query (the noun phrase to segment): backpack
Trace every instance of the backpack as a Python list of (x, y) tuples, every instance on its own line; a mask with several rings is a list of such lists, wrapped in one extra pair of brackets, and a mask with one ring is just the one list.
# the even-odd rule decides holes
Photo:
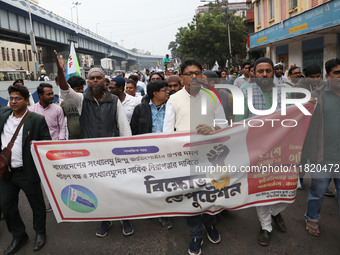
[(39, 77), (38, 81), (45, 81), (45, 75), (43, 75)]

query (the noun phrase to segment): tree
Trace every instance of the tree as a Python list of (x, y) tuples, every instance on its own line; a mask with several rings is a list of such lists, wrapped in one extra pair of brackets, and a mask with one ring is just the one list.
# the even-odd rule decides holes
[(211, 5), (209, 11), (203, 14), (198, 14), (194, 16), (192, 22), (185, 27), (178, 28), (175, 41), (170, 42), (169, 47), (171, 53), (182, 59), (193, 58), (210, 66), (217, 60), (220, 64), (220, 66), (224, 66), (226, 59), (230, 59), (228, 37), (227, 22), (230, 22), (230, 29), (232, 52), (233, 59), (244, 59), (244, 53), (246, 50), (246, 28), (244, 24), (244, 18), (235, 15), (218, 4), (219, 5)]

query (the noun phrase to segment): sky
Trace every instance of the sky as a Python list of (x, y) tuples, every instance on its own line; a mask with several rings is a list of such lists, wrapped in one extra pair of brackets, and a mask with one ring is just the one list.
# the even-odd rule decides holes
[[(195, 10), (198, 6), (206, 4), (198, 0), (96, 0), (59, 0), (55, 1), (47, 0), (39, 0), (39, 6), (44, 8), (72, 21), (72, 16), (74, 23), (77, 23), (77, 17), (75, 5), (71, 3), (77, 2), (82, 4), (78, 5), (78, 17), (80, 25), (106, 38), (111, 40), (128, 49), (136, 48), (150, 52), (154, 55), (158, 55), (162, 56), (169, 53), (168, 46), (170, 42), (175, 40), (175, 36), (178, 31), (178, 28), (187, 26), (191, 21), (195, 14)], [(230, 2), (240, 1), (235, 0)]]
[[(111, 40), (128, 49), (137, 48), (145, 51), (149, 51), (154, 55), (163, 55), (170, 53), (168, 49), (169, 42), (174, 40), (179, 27), (187, 26), (191, 21), (195, 13), (195, 9), (199, 6), (205, 4), (198, 0), (173, 0), (169, 1), (165, 0), (99, 0), (95, 1), (91, 0), (78, 0), (78, 15), (80, 25), (106, 38)], [(60, 0), (56, 1), (46, 0), (39, 0), (39, 6), (44, 8), (72, 21), (72, 16), (74, 23), (77, 23), (77, 17), (75, 5), (71, 4), (77, 1), (73, 0)], [(73, 15), (71, 15), (71, 8)]]

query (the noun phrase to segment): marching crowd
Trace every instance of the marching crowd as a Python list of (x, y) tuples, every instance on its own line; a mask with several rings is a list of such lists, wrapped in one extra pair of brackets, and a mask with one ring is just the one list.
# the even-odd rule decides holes
[[(84, 93), (85, 79), (74, 75), (66, 81), (62, 59), (54, 51), (58, 72), (55, 82), (60, 87), (61, 105), (53, 104), (54, 93), (52, 85), (42, 82), (38, 87), (39, 102), (33, 104), (29, 93), (22, 80), (15, 81), (8, 89), (9, 97), (9, 107), (0, 107), (1, 150), (6, 147), (22, 119), (25, 121), (14, 143), (11, 161), (11, 178), (7, 180), (0, 179), (0, 189), (1, 209), (9, 231), (14, 239), (3, 254), (14, 254), (24, 245), (28, 238), (18, 210), (18, 192), (23, 189), (33, 211), (33, 225), (36, 235), (34, 251), (40, 250), (46, 242), (46, 207), (39, 177), (30, 152), (30, 143), (34, 140), (56, 140), (128, 136), (150, 133), (187, 131), (194, 130), (200, 134), (207, 135), (227, 126), (225, 125), (213, 126), (214, 119), (222, 119), (240, 121), (255, 115), (246, 107), (243, 115), (233, 116), (233, 97), (228, 89), (216, 89), (223, 105), (215, 104), (213, 98), (207, 98), (207, 114), (198, 116), (202, 99), (202, 87), (213, 90), (216, 84), (228, 84), (236, 86), (244, 92), (246, 101), (248, 96), (247, 91), (252, 88), (253, 108), (260, 110), (271, 109), (273, 99), (272, 88), (294, 87), (308, 89), (317, 103), (303, 148), (301, 164), (309, 163), (320, 164), (326, 168), (332, 164), (340, 164), (340, 59), (331, 59), (325, 63), (327, 81), (321, 80), (322, 68), (315, 64), (309, 65), (302, 70), (294, 64), (286, 69), (282, 59), (275, 66), (271, 59), (262, 57), (252, 63), (244, 62), (239, 73), (238, 66), (216, 72), (203, 69), (201, 64), (194, 60), (188, 60), (181, 63), (179, 75), (166, 68), (165, 74), (160, 72), (132, 75), (125, 79), (125, 74), (118, 75), (111, 80), (106, 78), (103, 69), (93, 67), (88, 73), (88, 91)], [(340, 193), (340, 178), (330, 170), (322, 175), (312, 175), (305, 216), (306, 229), (309, 234), (316, 236), (320, 235), (319, 222), (322, 203), (330, 181), (334, 179), (336, 193)], [(188, 254), (201, 254), (204, 232), (212, 243), (219, 243), (221, 238), (214, 224), (214, 216), (207, 214), (186, 217), (187, 224), (191, 237)], [(261, 227), (257, 240), (260, 245), (266, 246), (270, 244), (272, 220), (280, 231), (286, 232), (286, 225), (280, 213), (287, 207), (286, 202), (271, 205), (256, 207)], [(96, 236), (105, 237), (113, 222), (102, 221), (96, 232)], [(130, 220), (121, 221), (124, 235), (132, 235), (134, 230)], [(158, 220), (164, 228), (171, 229), (173, 224), (170, 218), (162, 217)], [(294, 93), (289, 96), (296, 99), (304, 96), (299, 93)], [(300, 179), (303, 188), (303, 175)]]

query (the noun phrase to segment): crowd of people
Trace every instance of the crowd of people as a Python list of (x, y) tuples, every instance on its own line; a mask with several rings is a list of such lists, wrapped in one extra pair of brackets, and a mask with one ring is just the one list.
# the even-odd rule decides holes
[[(304, 145), (301, 163), (321, 164), (327, 168), (332, 164), (340, 164), (340, 81), (340, 59), (331, 59), (325, 63), (327, 81), (321, 80), (322, 68), (314, 64), (305, 67), (303, 71), (293, 63), (287, 71), (281, 61), (275, 65), (271, 59), (264, 57), (258, 59), (252, 63), (244, 62), (240, 67), (240, 73), (237, 66), (217, 72), (203, 69), (201, 64), (193, 59), (182, 62), (179, 75), (167, 68), (165, 73), (148, 71), (144, 74), (130, 75), (126, 81), (124, 73), (109, 80), (101, 68), (92, 68), (88, 73), (88, 91), (84, 93), (85, 80), (75, 75), (66, 81), (62, 59), (54, 51), (58, 72), (55, 82), (60, 87), (61, 105), (53, 103), (53, 86), (43, 82), (38, 86), (39, 103), (33, 104), (30, 100), (30, 95), (22, 80), (16, 81), (8, 88), (9, 98), (9, 107), (0, 107), (1, 150), (6, 147), (23, 117), (29, 112), (31, 113), (21, 129), (12, 149), (11, 170), (11, 180), (0, 180), (0, 189), (1, 209), (9, 231), (14, 239), (3, 254), (13, 254), (19, 250), (28, 239), (24, 224), (21, 219), (18, 207), (18, 192), (23, 189), (33, 211), (33, 225), (36, 235), (34, 250), (40, 250), (46, 242), (46, 207), (39, 177), (30, 152), (30, 143), (34, 140), (54, 140), (130, 136), (150, 133), (175, 132), (193, 130), (200, 134), (208, 135), (228, 125), (213, 125), (215, 119), (239, 121), (255, 116), (246, 108), (243, 115), (233, 115), (232, 103), (233, 97), (228, 89), (216, 89), (223, 104), (215, 104), (214, 98), (207, 98), (207, 113), (202, 115), (199, 107), (202, 103), (202, 87), (213, 90), (216, 84), (232, 84), (243, 90), (246, 101), (251, 88), (255, 109), (263, 110), (272, 108), (272, 91), (274, 87), (280, 92), (283, 87), (295, 87), (307, 89), (312, 92), (312, 97), (317, 99), (317, 104)], [(340, 193), (340, 178), (329, 171), (327, 176), (312, 176), (305, 217), (306, 231), (310, 234), (316, 236), (320, 235), (319, 222), (322, 203), (330, 181), (334, 179), (336, 193)], [(188, 254), (201, 254), (204, 232), (212, 243), (220, 243), (221, 237), (214, 223), (214, 216), (207, 214), (186, 217), (187, 224), (191, 237), (191, 242), (188, 249)], [(256, 207), (261, 227), (257, 240), (260, 245), (265, 246), (269, 245), (272, 231), (272, 220), (280, 232), (287, 232), (281, 213), (287, 206), (286, 202), (271, 205)], [(113, 222), (109, 221), (102, 221), (96, 232), (97, 237), (105, 237)], [(121, 221), (123, 234), (127, 236), (135, 232), (130, 220)], [(170, 229), (174, 226), (170, 218), (162, 217), (158, 220), (165, 229)], [(297, 98), (304, 96), (298, 93), (291, 93), (290, 97)], [(303, 175), (301, 181), (303, 185)]]

